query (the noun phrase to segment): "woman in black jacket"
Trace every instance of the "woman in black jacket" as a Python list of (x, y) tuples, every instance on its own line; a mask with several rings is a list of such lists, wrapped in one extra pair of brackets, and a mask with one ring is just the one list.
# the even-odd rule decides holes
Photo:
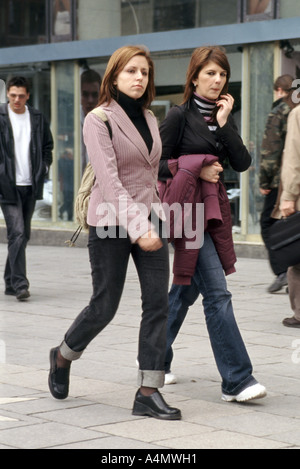
[[(169, 167), (170, 160), (186, 155), (214, 155), (218, 157), (218, 162), (202, 167), (198, 177), (220, 187), (219, 178), (226, 158), (234, 170), (239, 172), (247, 170), (252, 160), (238, 133), (231, 114), (234, 101), (227, 91), (230, 74), (230, 67), (225, 53), (219, 47), (202, 47), (195, 50), (191, 58), (187, 73), (183, 104), (170, 110), (160, 129), (163, 147), (159, 176), (160, 181), (166, 181), (173, 177)], [(170, 367), (173, 356), (172, 345), (186, 316), (188, 309), (196, 300), (201, 292), (209, 336), (217, 365), (222, 378), (222, 399), (226, 401), (245, 401), (266, 396), (266, 389), (256, 381), (252, 375), (252, 366), (235, 320), (232, 306), (231, 295), (227, 288), (224, 272), (215, 246), (208, 230), (204, 234), (204, 245), (200, 248), (194, 275), (190, 285), (173, 284), (169, 294), (169, 317), (167, 333), (167, 345), (165, 365), (166, 383), (176, 382), (176, 378), (171, 374)]]

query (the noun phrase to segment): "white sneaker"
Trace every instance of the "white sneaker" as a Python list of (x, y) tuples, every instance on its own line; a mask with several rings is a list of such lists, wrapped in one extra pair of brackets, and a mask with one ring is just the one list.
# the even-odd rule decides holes
[(165, 380), (164, 384), (166, 385), (175, 384), (177, 383), (177, 379), (175, 375), (171, 373), (166, 373), (165, 376)]
[(266, 396), (267, 392), (265, 387), (258, 383), (249, 386), (239, 393), (240, 394), (234, 395), (230, 395), (222, 394), (222, 400), (229, 402), (237, 401), (238, 402), (245, 402), (250, 400), (262, 398)]

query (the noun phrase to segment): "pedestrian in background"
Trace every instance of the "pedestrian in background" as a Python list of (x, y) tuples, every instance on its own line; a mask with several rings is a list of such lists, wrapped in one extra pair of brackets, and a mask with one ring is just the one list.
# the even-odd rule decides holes
[(30, 96), (29, 82), (23, 77), (12, 77), (7, 84), (7, 92), (8, 104), (0, 104), (0, 202), (7, 229), (8, 247), (8, 254), (6, 262), (4, 275), (5, 287), (5, 295), (15, 295), (18, 300), (25, 300), (30, 297), (29, 282), (26, 271), (26, 247), (30, 237), (32, 216), (35, 208), (36, 200), (43, 199), (43, 191), (44, 181), (48, 173), (52, 160), (53, 141), (49, 125), (42, 113), (26, 104)]
[[(136, 394), (133, 407), (133, 415), (146, 415), (161, 419), (172, 420), (181, 418), (180, 410), (168, 406), (158, 389), (164, 385), (164, 363), (168, 309), (169, 258), (167, 239), (161, 236), (156, 226), (162, 229), (161, 220), (153, 225), (151, 209), (160, 205), (156, 187), (161, 149), (161, 143), (156, 118), (148, 108), (154, 97), (154, 65), (147, 51), (141, 47), (126, 46), (114, 52), (109, 61), (101, 85), (99, 106), (106, 114), (112, 135), (102, 119), (93, 110), (84, 120), (84, 139), (96, 179), (92, 191), (88, 210), (89, 240), (88, 244), (92, 272), (93, 292), (89, 305), (80, 313), (66, 333), (62, 345), (51, 350), (49, 382), (50, 391), (55, 398), (62, 399), (68, 396), (70, 366), (72, 361), (79, 358), (88, 345), (112, 320), (118, 308), (125, 280), (130, 254), (135, 263), (140, 282), (142, 299), (142, 318), (140, 328), (138, 358), (139, 363), (138, 380), (139, 389)], [(114, 207), (113, 213), (101, 218), (101, 207), (107, 208)]]
[(205, 229), (203, 246), (193, 252), (179, 240), (174, 239), (174, 279), (169, 295), (169, 315), (167, 331), (167, 345), (165, 363), (166, 378), (170, 378), (171, 383), (175, 381), (170, 368), (173, 356), (172, 345), (178, 333), (190, 306), (194, 304), (200, 294), (203, 298), (203, 305), (209, 335), (217, 366), (222, 378), (222, 399), (226, 401), (245, 401), (266, 396), (266, 389), (252, 377), (252, 365), (236, 322), (232, 305), (231, 294), (228, 290), (224, 273), (229, 274), (235, 271), (234, 265), (236, 260), (233, 245), (230, 204), (220, 176), (223, 170), (222, 164), (226, 158), (234, 170), (239, 172), (244, 171), (250, 166), (251, 158), (238, 133), (231, 113), (234, 101), (232, 96), (228, 93), (228, 83), (230, 76), (230, 66), (225, 52), (217, 47), (200, 47), (193, 52), (187, 72), (183, 104), (172, 108), (160, 128), (163, 149), (159, 175), (162, 189), (166, 181), (165, 194), (169, 194), (173, 202), (198, 204), (204, 202)]
[[(281, 175), (281, 187), (282, 191), (280, 194), (280, 209), (282, 217), (287, 217), (300, 210), (300, 106), (298, 105), (290, 113), (288, 119), (287, 133), (286, 137)], [(291, 308), (294, 314), (292, 317), (283, 319), (283, 326), (290, 327), (300, 328), (300, 264), (288, 268), (287, 276), (288, 282), (288, 290)]]
[(81, 77), (81, 110), (80, 114), (81, 118), (81, 173), (83, 174), (85, 168), (89, 160), (87, 152), (86, 147), (83, 140), (83, 128), (84, 120), (87, 114), (95, 108), (98, 104), (99, 99), (101, 82), (102, 80), (100, 74), (96, 71), (92, 69), (87, 69), (82, 72)]
[(276, 99), (268, 116), (263, 138), (261, 149), (261, 157), (259, 179), (260, 192), (264, 197), (264, 204), (260, 219), (261, 233), (264, 243), (267, 249), (271, 268), (276, 278), (268, 288), (268, 292), (273, 293), (280, 291), (283, 287), (287, 285), (287, 276), (285, 267), (282, 267), (274, 257), (273, 252), (270, 248), (269, 241), (269, 236), (270, 228), (276, 220), (271, 216), (277, 200), (283, 151), (286, 137), (288, 115), (295, 105), (292, 100), (293, 88), (292, 90), (293, 77), (286, 74), (277, 78), (274, 84), (274, 88)]

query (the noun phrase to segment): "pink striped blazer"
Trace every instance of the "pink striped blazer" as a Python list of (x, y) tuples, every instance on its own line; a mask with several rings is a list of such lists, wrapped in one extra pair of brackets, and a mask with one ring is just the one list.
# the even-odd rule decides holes
[(158, 194), (157, 185), (158, 170), (161, 153), (161, 141), (156, 119), (151, 111), (145, 109), (144, 114), (153, 139), (153, 145), (150, 154), (144, 141), (140, 134), (125, 112), (117, 102), (113, 100), (110, 104), (101, 106), (107, 116), (112, 132), (112, 139), (110, 138), (108, 130), (102, 119), (92, 112), (87, 115), (84, 122), (83, 135), (90, 161), (95, 173), (96, 181), (92, 189), (89, 205), (87, 221), (90, 226), (110, 226), (121, 225), (125, 227), (133, 243), (143, 234), (154, 227), (148, 220), (151, 208), (162, 218), (162, 211)]

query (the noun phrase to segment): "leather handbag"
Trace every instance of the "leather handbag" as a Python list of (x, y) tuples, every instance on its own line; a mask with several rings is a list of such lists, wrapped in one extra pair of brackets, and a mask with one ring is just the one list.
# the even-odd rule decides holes
[(300, 211), (298, 211), (286, 218), (283, 218), (275, 222), (270, 229), (270, 247), (276, 260), (284, 267), (288, 268), (288, 267), (300, 264)]

